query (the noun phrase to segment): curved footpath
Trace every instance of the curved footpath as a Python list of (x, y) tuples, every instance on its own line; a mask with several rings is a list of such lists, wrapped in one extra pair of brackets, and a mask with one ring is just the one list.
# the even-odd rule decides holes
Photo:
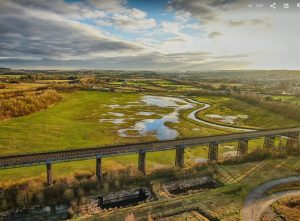
[(206, 103), (196, 101), (192, 99), (186, 98), (187, 101), (197, 104), (204, 105), (204, 106), (191, 112), (187, 117), (197, 122), (207, 125), (219, 128), (226, 129), (236, 130), (240, 131), (249, 132), (256, 131), (258, 130), (244, 128), (231, 126), (227, 126), (215, 123), (210, 122), (197, 118), (196, 114), (201, 111), (205, 110), (211, 107), (211, 105)]
[(296, 190), (284, 191), (272, 194), (273, 195), (265, 196), (264, 194), (266, 191), (278, 185), (297, 181), (300, 181), (300, 176), (292, 176), (290, 177), (282, 178), (270, 181), (257, 187), (253, 190), (250, 193), (247, 197), (244, 203), (242, 210), (242, 221), (259, 221), (263, 212), (265, 211), (265, 209), (273, 203), (279, 200), (279, 199), (291, 196), (300, 195), (300, 190)]

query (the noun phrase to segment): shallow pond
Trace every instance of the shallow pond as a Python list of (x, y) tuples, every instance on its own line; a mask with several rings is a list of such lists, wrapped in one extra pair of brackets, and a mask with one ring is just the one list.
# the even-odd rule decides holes
[(216, 114), (208, 114), (204, 116), (208, 117), (219, 121), (227, 124), (234, 124), (236, 120), (241, 119), (247, 119), (248, 117), (248, 115), (244, 115), (228, 116), (223, 116)]
[[(196, 101), (192, 99), (161, 96), (156, 96), (144, 95), (139, 101), (129, 102), (124, 105), (113, 104), (107, 105), (110, 111), (102, 115), (104, 117), (98, 121), (101, 123), (109, 122), (120, 127), (130, 120), (136, 119), (133, 125), (126, 128), (122, 127), (117, 129), (118, 135), (121, 137), (129, 138), (140, 137), (155, 136), (159, 140), (168, 140), (175, 139), (179, 134), (177, 130), (169, 127), (167, 123), (180, 123), (179, 113), (180, 111), (194, 108), (198, 104), (203, 106), (193, 111), (187, 116), (194, 121), (219, 128), (231, 129), (245, 131), (254, 131), (250, 129), (239, 128), (205, 121), (196, 117), (197, 112), (202, 111), (211, 107), (211, 105), (206, 103)], [(207, 117), (216, 118), (218, 120), (225, 121), (222, 123), (234, 124), (234, 120), (241, 118), (246, 119), (248, 115), (226, 116), (215, 115), (206, 115)], [(135, 108), (136, 112), (131, 116), (126, 117), (125, 110), (129, 108)], [(161, 110), (165, 110), (169, 110), (167, 114), (162, 114)], [(191, 130), (199, 130), (199, 128), (194, 128)]]
[[(161, 118), (155, 119), (145, 119), (137, 122), (131, 127), (124, 129), (119, 129), (119, 136), (124, 137), (137, 137), (150, 135), (154, 134), (158, 140), (167, 140), (176, 138), (178, 136), (178, 132), (174, 129), (172, 129), (165, 124), (169, 122), (172, 123), (179, 123), (179, 111), (193, 108), (195, 105), (184, 100), (179, 98), (170, 97), (152, 96), (145, 96), (140, 100), (147, 106), (154, 106), (162, 108), (171, 108), (174, 110), (167, 114), (161, 115), (160, 114)], [(136, 114), (147, 116), (151, 116), (155, 112), (140, 112)], [(130, 130), (132, 132), (137, 132), (136, 135), (129, 134)]]

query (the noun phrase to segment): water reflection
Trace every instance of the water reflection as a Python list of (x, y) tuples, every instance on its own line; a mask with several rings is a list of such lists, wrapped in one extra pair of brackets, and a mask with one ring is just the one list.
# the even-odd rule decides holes
[[(117, 132), (119, 132), (119, 136), (124, 137), (136, 137), (145, 136), (149, 135), (154, 134), (158, 140), (167, 140), (176, 138), (178, 136), (178, 132), (174, 129), (172, 129), (164, 124), (168, 122), (173, 123), (179, 123), (179, 111), (181, 110), (193, 108), (195, 105), (184, 100), (179, 98), (168, 97), (154, 96), (145, 96), (141, 99), (146, 105), (150, 106), (154, 106), (166, 108), (173, 108), (173, 112), (163, 115), (161, 115), (162, 117), (158, 119), (145, 119), (135, 123), (135, 125), (129, 128), (125, 129), (121, 129)], [(134, 135), (132, 135), (132, 132), (138, 132)]]

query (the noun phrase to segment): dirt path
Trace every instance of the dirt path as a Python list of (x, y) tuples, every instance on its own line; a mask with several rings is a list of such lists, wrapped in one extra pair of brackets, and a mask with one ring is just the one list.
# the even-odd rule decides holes
[(282, 198), (283, 198), (296, 195), (300, 195), (300, 190), (295, 190), (279, 192), (265, 197), (264, 193), (268, 190), (278, 185), (282, 184), (296, 181), (300, 181), (300, 176), (293, 176), (291, 177), (283, 178), (275, 180), (270, 181), (257, 187), (253, 190), (251, 192), (246, 199), (244, 203), (244, 205), (242, 209), (242, 220), (245, 221), (259, 221), (262, 214), (264, 210), (274, 202)]

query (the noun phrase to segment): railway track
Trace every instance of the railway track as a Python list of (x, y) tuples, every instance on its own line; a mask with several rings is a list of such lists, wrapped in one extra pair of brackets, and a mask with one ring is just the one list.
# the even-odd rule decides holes
[(179, 146), (187, 147), (188, 146), (203, 145), (213, 143), (219, 143), (235, 141), (243, 139), (248, 139), (248, 140), (266, 136), (286, 136), (293, 133), (300, 133), (300, 127), (296, 127), (292, 128), (289, 128), (257, 131), (214, 136), (190, 138), (162, 141), (144, 143), (108, 146), (102, 146), (86, 148), (66, 150), (62, 151), (48, 152), (1, 156), (0, 159), (0, 169), (35, 165), (44, 164), (48, 161), (52, 163), (58, 162), (87, 159), (94, 158), (98, 156), (105, 157), (138, 153), (142, 151), (147, 152), (162, 151), (172, 149), (174, 149)]

